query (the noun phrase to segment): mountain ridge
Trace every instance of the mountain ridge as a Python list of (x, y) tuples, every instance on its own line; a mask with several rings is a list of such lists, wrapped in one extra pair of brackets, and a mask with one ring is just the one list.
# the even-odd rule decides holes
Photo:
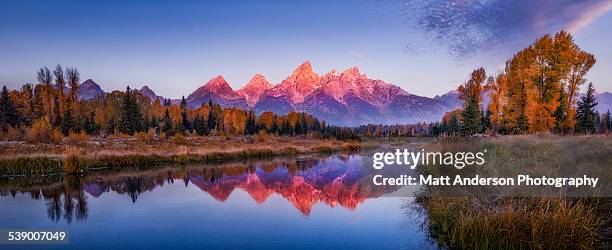
[[(286, 78), (279, 83), (274, 85), (267, 80), (263, 74), (256, 74), (240, 89), (234, 90), (221, 74), (210, 79), (186, 97), (189, 107), (196, 108), (210, 101), (217, 103), (224, 107), (232, 107), (244, 109), (251, 109), (259, 114), (269, 111), (279, 114), (285, 114), (292, 111), (306, 112), (328, 122), (335, 125), (352, 126), (367, 124), (400, 124), (439, 121), (446, 112), (462, 107), (462, 101), (458, 99), (459, 94), (455, 89), (432, 98), (412, 94), (398, 86), (379, 79), (370, 79), (356, 67), (351, 67), (340, 72), (334, 69), (322, 75), (315, 73), (312, 69), (312, 65), (308, 60), (301, 64)], [(79, 98), (90, 99), (97, 95), (105, 94), (99, 85), (89, 78), (79, 86)], [(596, 94), (599, 104), (596, 108), (600, 113), (612, 110), (612, 93), (605, 92)], [(136, 92), (153, 99), (157, 98), (163, 100), (163, 96), (159, 96), (146, 85)], [(486, 96), (483, 100), (483, 108), (489, 102)], [(178, 99), (172, 102), (178, 104)]]

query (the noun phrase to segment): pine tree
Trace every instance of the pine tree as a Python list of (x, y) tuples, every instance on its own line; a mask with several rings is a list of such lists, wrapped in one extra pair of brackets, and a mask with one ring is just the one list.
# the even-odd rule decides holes
[(216, 105), (213, 104), (211, 100), (209, 100), (209, 105), (211, 105), (209, 111), (208, 115), (207, 124), (208, 129), (212, 131), (213, 130), (217, 129), (217, 125), (219, 117), (216, 109), (217, 109)]
[(8, 90), (4, 85), (2, 91), (0, 95), (0, 128), (5, 132), (9, 125), (15, 127), (18, 125), (19, 120), (19, 115), (14, 103), (11, 99), (9, 95)]
[(135, 132), (142, 131), (143, 116), (141, 110), (139, 103), (138, 103), (134, 92), (133, 92), (128, 85), (121, 101), (121, 109), (119, 125), (119, 131), (124, 134), (133, 135)]
[(195, 131), (198, 135), (203, 136), (207, 135), (208, 133), (207, 123), (205, 121), (204, 123), (204, 118), (200, 115), (199, 115), (194, 119), (193, 126), (193, 127)]
[(591, 133), (595, 132), (596, 126), (596, 118), (595, 107), (597, 104), (595, 95), (595, 91), (591, 82), (588, 86), (586, 95), (582, 97), (578, 104), (576, 116), (576, 131), (583, 133)]
[(54, 108), (53, 117), (54, 117), (53, 124), (51, 124), (55, 127), (59, 127), (61, 126), (62, 116), (60, 106), (61, 106), (59, 97), (57, 96), (55, 96), (53, 101), (54, 105), (53, 104)]
[(159, 123), (157, 118), (154, 114), (151, 119), (150, 125), (150, 129), (151, 128), (155, 129), (156, 134), (159, 130)]
[(170, 115), (169, 110), (167, 107), (164, 114), (163, 122), (162, 131), (163, 132), (168, 135), (172, 135), (174, 134), (173, 129), (173, 124), (172, 119)]
[(182, 99), (180, 104), (181, 112), (181, 121), (182, 125), (181, 132), (183, 132), (186, 130), (191, 131), (191, 125), (188, 118), (188, 107), (187, 102), (184, 96), (182, 96)]
[(461, 124), (457, 115), (453, 114), (447, 126), (447, 132), (449, 132), (451, 134), (455, 134), (459, 133), (461, 126)]
[(106, 128), (105, 129), (105, 133), (109, 135), (115, 133), (115, 130), (116, 122), (114, 117), (111, 117), (107, 124)]
[(72, 114), (72, 107), (69, 105), (67, 105), (64, 110), (64, 113), (63, 118), (61, 122), (61, 127), (60, 125), (63, 134), (67, 136), (72, 129), (73, 131), (74, 123), (74, 122)]
[(252, 135), (256, 133), (257, 131), (256, 123), (255, 118), (256, 120), (256, 115), (254, 111), (250, 110), (248, 114), (248, 116), (246, 126), (246, 133), (250, 135)]
[(481, 99), (481, 95), (483, 87), (482, 86), (486, 78), (486, 74), (484, 68), (479, 68), (472, 72), (470, 80), (466, 83), (458, 88), (459, 93), (460, 91), (460, 99), (464, 101), (464, 109), (461, 114), (462, 120), (460, 131), (462, 135), (472, 135), (476, 133), (480, 133), (482, 129), (482, 115), (479, 108)]
[(96, 134), (99, 132), (99, 128), (97, 124), (95, 122), (95, 112), (90, 112), (89, 116), (86, 118), (85, 122), (84, 129), (87, 134), (92, 135)]
[(131, 90), (129, 86), (126, 89), (126, 91), (123, 96), (121, 103), (120, 115), (119, 126), (119, 131), (124, 134), (133, 135), (134, 133), (133, 125), (131, 117), (132, 116), (131, 109)]

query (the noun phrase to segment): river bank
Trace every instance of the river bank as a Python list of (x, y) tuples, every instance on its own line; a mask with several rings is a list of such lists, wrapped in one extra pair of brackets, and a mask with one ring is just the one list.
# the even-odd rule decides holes
[(260, 137), (176, 137), (170, 140), (153, 139), (149, 140), (133, 137), (100, 137), (82, 138), (57, 144), (33, 144), (22, 141), (3, 141), (0, 150), (0, 176), (18, 176), (41, 175), (63, 173), (80, 173), (96, 169), (119, 168), (146, 168), (153, 165), (170, 164), (209, 163), (248, 159), (252, 159), (322, 153), (326, 154), (343, 151), (356, 151), (362, 146), (360, 142), (348, 142), (329, 139), (321, 139), (302, 137), (277, 137), (269, 136), (264, 138)]

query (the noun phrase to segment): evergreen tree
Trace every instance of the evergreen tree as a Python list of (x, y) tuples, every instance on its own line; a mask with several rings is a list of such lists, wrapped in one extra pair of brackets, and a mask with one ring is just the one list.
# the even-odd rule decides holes
[(156, 129), (155, 130), (156, 134), (159, 130), (159, 123), (157, 118), (154, 114), (151, 119), (150, 126), (149, 124), (150, 128)]
[(588, 86), (586, 95), (582, 97), (578, 104), (576, 116), (576, 131), (583, 133), (591, 133), (595, 132), (596, 126), (596, 118), (595, 107), (597, 104), (595, 95), (595, 91), (591, 82)]
[(121, 106), (119, 126), (119, 131), (124, 134), (133, 135), (135, 132), (142, 131), (143, 116), (141, 111), (140, 106), (136, 99), (135, 94), (128, 85), (121, 101)]
[(53, 116), (54, 117), (53, 124), (51, 124), (55, 127), (60, 127), (61, 125), (62, 116), (60, 106), (60, 101), (58, 96), (55, 96), (53, 101), (54, 105), (54, 109)]
[(194, 119), (193, 126), (193, 127), (195, 131), (198, 135), (203, 136), (207, 135), (209, 131), (208, 132), (207, 124), (208, 123), (204, 122), (204, 118), (200, 115), (199, 115)]
[(130, 117), (133, 131), (136, 132), (143, 131), (143, 122), (144, 118), (140, 105), (137, 100), (136, 97), (136, 92), (131, 91), (133, 92), (130, 95), (130, 113), (131, 113)]
[(461, 126), (459, 119), (455, 114), (453, 114), (447, 126), (446, 131), (451, 134), (455, 134), (459, 133)]
[(188, 118), (188, 107), (187, 102), (184, 96), (183, 95), (180, 105), (181, 111), (181, 115), (182, 131), (180, 132), (184, 132), (184, 130), (192, 131), (191, 130), (191, 125)]
[(482, 115), (479, 108), (480, 108), (481, 95), (484, 81), (486, 80), (486, 74), (484, 68), (479, 68), (472, 72), (470, 80), (458, 88), (459, 94), (460, 92), (459, 98), (464, 101), (464, 108), (461, 114), (462, 120), (460, 131), (462, 135), (472, 135), (481, 132), (482, 126)]
[(95, 119), (95, 112), (90, 112), (89, 116), (87, 117), (85, 121), (84, 128), (85, 132), (90, 135), (98, 134), (99, 130), (99, 126), (96, 124)]
[(218, 118), (220, 118), (217, 115), (216, 105), (212, 104), (212, 102), (213, 101), (209, 100), (209, 105), (211, 105), (209, 110), (207, 124), (208, 129), (212, 131), (213, 130), (217, 129)]
[(105, 133), (110, 135), (115, 133), (115, 128), (116, 122), (114, 117), (111, 117), (105, 129)]
[(6, 131), (9, 125), (15, 127), (18, 125), (19, 119), (19, 115), (15, 107), (14, 103), (11, 99), (8, 92), (6, 86), (3, 86), (2, 91), (0, 94), (0, 129)]
[(462, 135), (472, 135), (481, 131), (482, 127), (482, 120), (480, 112), (478, 108), (475, 103), (471, 103), (466, 106), (466, 108), (461, 112), (462, 120), (460, 131)]
[(132, 116), (131, 111), (131, 90), (129, 86), (126, 89), (126, 91), (123, 96), (121, 103), (120, 115), (119, 126), (119, 131), (122, 133), (126, 134), (133, 135), (135, 131), (134, 132), (131, 116)]
[(62, 120), (61, 121), (61, 127), (60, 125), (63, 134), (66, 135), (68, 135), (71, 130), (73, 130), (74, 124), (74, 122), (72, 114), (72, 107), (69, 105), (67, 105), (64, 110), (64, 116)]
[(256, 120), (256, 115), (254, 111), (250, 110), (248, 114), (248, 116), (246, 124), (246, 128), (245, 130), (247, 134), (252, 135), (256, 133), (257, 131), (256, 123), (255, 118)]
[(172, 135), (173, 133), (173, 124), (172, 119), (170, 115), (169, 110), (166, 108), (164, 115), (163, 121), (162, 132), (166, 133), (168, 135)]

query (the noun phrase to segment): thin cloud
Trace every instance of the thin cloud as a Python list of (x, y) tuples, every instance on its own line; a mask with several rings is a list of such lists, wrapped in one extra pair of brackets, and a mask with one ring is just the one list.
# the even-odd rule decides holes
[[(417, 39), (424, 39), (443, 48), (456, 57), (468, 57), (483, 51), (514, 50), (522, 47), (543, 34), (554, 33), (562, 29), (575, 33), (587, 26), (598, 17), (612, 9), (612, 0), (562, 0), (522, 1), (486, 0), (404, 0), (401, 9), (401, 13), (412, 27), (421, 32)], [(408, 41), (407, 44), (414, 44), (414, 41)]]

